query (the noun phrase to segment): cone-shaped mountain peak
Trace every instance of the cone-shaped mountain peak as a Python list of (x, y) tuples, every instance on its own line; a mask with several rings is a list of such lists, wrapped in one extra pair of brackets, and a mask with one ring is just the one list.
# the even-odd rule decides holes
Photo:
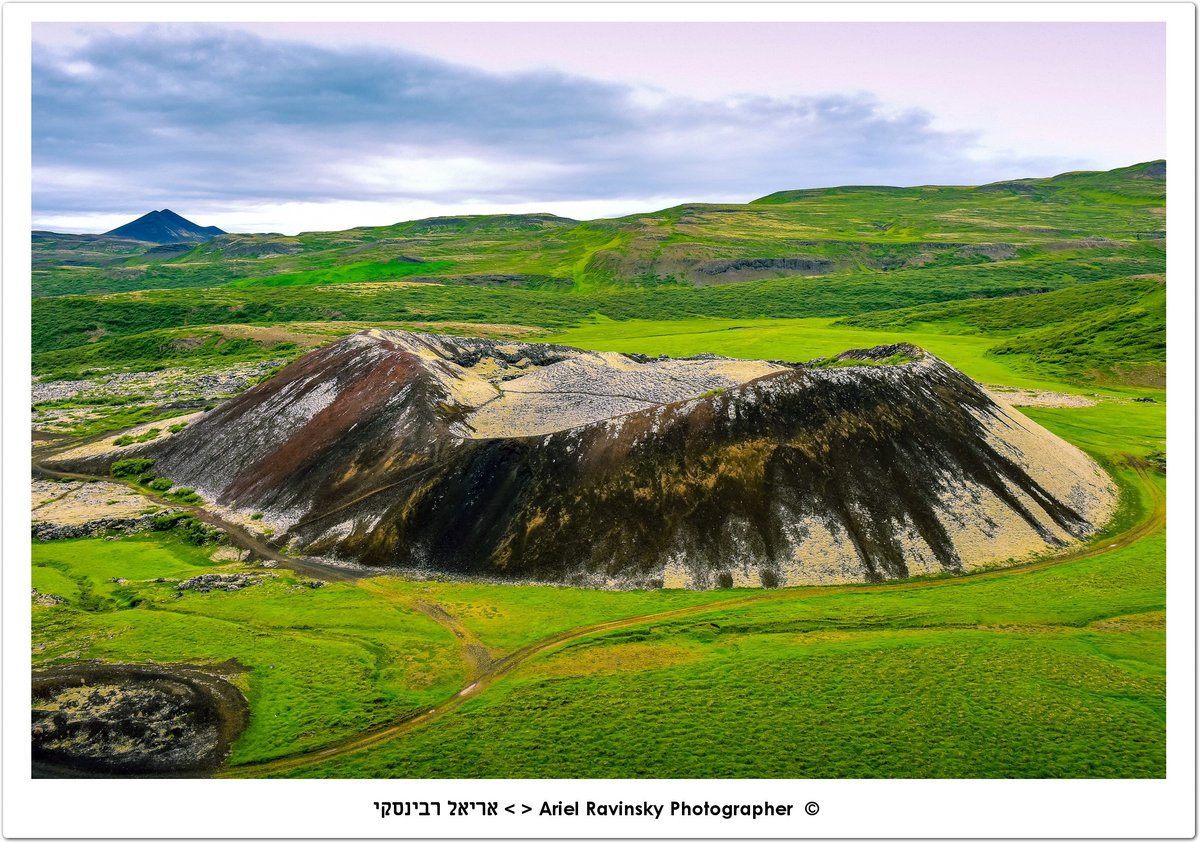
[(182, 242), (203, 242), (226, 232), (215, 226), (200, 226), (167, 208), (150, 212), (135, 220), (105, 233), (110, 235), (163, 244)]

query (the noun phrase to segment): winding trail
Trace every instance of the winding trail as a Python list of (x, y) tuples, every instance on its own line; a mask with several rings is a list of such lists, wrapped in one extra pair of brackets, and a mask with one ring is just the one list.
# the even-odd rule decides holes
[(953, 587), (962, 583), (1025, 574), (1070, 562), (1094, 557), (1130, 545), (1151, 535), (1164, 527), (1166, 519), (1165, 497), (1141, 467), (1136, 471), (1152, 502), (1150, 510), (1142, 521), (1121, 534), (1070, 550), (1062, 554), (1017, 566), (945, 578), (864, 585), (805, 587), (767, 591), (659, 612), (610, 620), (563, 631), (527, 645), (493, 662), (476, 676), (468, 676), (466, 684), (454, 694), (426, 710), (407, 714), (388, 726), (335, 742), (325, 747), (284, 756), (267, 761), (227, 767), (217, 773), (217, 777), (252, 777), (277, 775), (383, 744), (432, 722), (486, 691), (489, 687), (530, 660), (566, 644), (594, 635), (662, 621), (672, 620), (719, 609), (759, 603), (798, 599), (837, 592), (871, 593), (885, 591)]

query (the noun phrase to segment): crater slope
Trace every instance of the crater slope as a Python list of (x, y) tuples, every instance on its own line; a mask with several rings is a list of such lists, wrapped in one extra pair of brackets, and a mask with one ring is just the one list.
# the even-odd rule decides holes
[(271, 379), (204, 415), (170, 440), (148, 446), (158, 472), (245, 516), (261, 511), (279, 536), (308, 555), (443, 574), (618, 588), (764, 586), (880, 580), (1001, 564), (1086, 538), (1108, 519), (1116, 503), (1113, 482), (1087, 456), (988, 395), (963, 374), (911, 344), (859, 349), (813, 364), (736, 360), (708, 355), (682, 359), (590, 352), (561, 346), (373, 330), (356, 334), (303, 356)]

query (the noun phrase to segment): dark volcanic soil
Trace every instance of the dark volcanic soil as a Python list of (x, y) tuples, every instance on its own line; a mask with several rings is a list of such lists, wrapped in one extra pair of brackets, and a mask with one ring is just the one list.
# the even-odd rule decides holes
[(32, 730), (33, 777), (38, 778), (145, 777), (196, 777), (208, 775), (222, 763), (234, 738), (246, 727), (249, 715), (247, 703), (238, 689), (214, 673), (191, 666), (81, 664), (33, 671)]

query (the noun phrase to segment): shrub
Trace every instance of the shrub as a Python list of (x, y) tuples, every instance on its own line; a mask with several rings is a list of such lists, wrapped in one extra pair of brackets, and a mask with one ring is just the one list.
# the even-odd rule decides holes
[(195, 545), (209, 544), (218, 542), (224, 536), (221, 530), (206, 525), (193, 516), (186, 513), (175, 513), (159, 516), (153, 519), (153, 529), (160, 531), (173, 531), (186, 542)]
[(111, 465), (110, 470), (111, 475), (115, 477), (122, 478), (132, 477), (143, 474), (154, 464), (154, 460), (147, 458), (129, 458), (116, 461)]
[(202, 545), (216, 543), (222, 538), (223, 534), (220, 530), (206, 525), (194, 517), (188, 516), (185, 520), (181, 521), (177, 529), (182, 538), (189, 543), (195, 545)]
[(155, 531), (165, 531), (173, 529), (178, 521), (184, 518), (192, 517), (184, 513), (168, 513), (154, 517), (152, 521), (152, 526)]

